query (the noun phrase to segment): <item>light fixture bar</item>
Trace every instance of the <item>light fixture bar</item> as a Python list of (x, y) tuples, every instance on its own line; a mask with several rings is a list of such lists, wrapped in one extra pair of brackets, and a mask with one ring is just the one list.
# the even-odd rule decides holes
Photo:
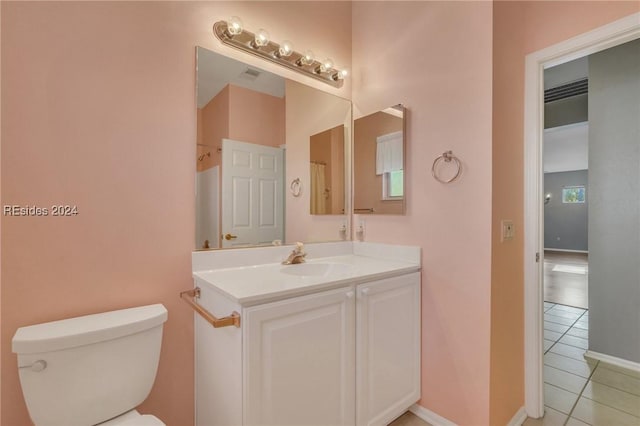
[(293, 70), (338, 88), (343, 86), (343, 75), (340, 70), (333, 68), (325, 69), (321, 62), (314, 60), (307, 64), (300, 60), (304, 55), (296, 51), (291, 51), (290, 55), (284, 56), (278, 54), (281, 46), (273, 41), (269, 41), (263, 46), (255, 46), (256, 35), (248, 30), (243, 30), (238, 34), (231, 34), (226, 21), (219, 21), (214, 24), (213, 29), (214, 35), (225, 44)]

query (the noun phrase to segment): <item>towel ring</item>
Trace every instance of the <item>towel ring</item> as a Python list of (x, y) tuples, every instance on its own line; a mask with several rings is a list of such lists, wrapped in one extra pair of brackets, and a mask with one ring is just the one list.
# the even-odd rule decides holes
[[(440, 183), (447, 184), (452, 182), (458, 179), (461, 173), (462, 167), (460, 161), (450, 150), (445, 152), (441, 155), (435, 159), (432, 165), (432, 174), (435, 179)], [(436, 167), (443, 159), (445, 163), (449, 163), (453, 160), (455, 163), (457, 169), (455, 175), (448, 180), (444, 180), (440, 178), (436, 172)]]
[(298, 197), (301, 195), (302, 189), (302, 184), (300, 180), (300, 178), (293, 179), (290, 185), (290, 190), (292, 194), (294, 197)]

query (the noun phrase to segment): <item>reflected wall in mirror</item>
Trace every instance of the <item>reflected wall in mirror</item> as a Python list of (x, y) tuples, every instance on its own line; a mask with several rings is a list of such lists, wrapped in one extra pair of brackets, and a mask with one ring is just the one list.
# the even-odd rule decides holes
[(344, 141), (345, 137), (345, 125), (340, 125), (328, 130), (312, 135), (310, 139), (310, 214), (315, 215), (330, 215), (343, 214), (345, 203), (344, 195), (345, 169), (344, 165), (345, 149)]
[[(317, 226), (309, 212), (308, 197), (304, 206), (288, 192), (289, 182), (297, 177), (301, 179), (304, 188), (310, 188), (310, 137), (317, 133), (319, 124), (325, 129), (344, 125), (346, 110), (351, 121), (351, 105), (348, 101), (208, 50), (197, 47), (197, 93), (196, 218), (195, 249), (229, 248), (291, 243), (297, 241), (336, 241), (345, 237), (339, 230), (342, 220), (323, 226)], [(351, 192), (343, 186), (335, 191), (344, 195)], [(305, 171), (297, 170), (304, 163)]]
[(404, 214), (405, 205), (404, 184), (404, 148), (405, 144), (404, 131), (405, 108), (401, 105), (397, 105), (364, 117), (359, 118), (354, 121), (354, 206), (353, 213), (358, 214)]

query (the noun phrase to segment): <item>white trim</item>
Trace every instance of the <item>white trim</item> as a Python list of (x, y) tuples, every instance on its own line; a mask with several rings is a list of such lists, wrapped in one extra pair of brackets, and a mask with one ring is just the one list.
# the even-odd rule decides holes
[(543, 99), (543, 73), (544, 69), (580, 58), (624, 43), (640, 37), (640, 13), (635, 13), (619, 20), (528, 55), (525, 59), (524, 152), (525, 179), (524, 222), (525, 236), (524, 261), (525, 359), (525, 408), (529, 417), (540, 418), (543, 414), (542, 347), (542, 314), (543, 300), (541, 280), (541, 272), (542, 262), (535, 263), (535, 255), (543, 245), (542, 237), (543, 233), (542, 172), (541, 161), (542, 157)]
[(587, 254), (590, 253), (586, 250), (576, 250), (566, 249), (552, 248), (548, 248), (546, 247), (542, 250), (547, 251), (559, 252), (578, 253)]
[(632, 361), (593, 351), (587, 350), (584, 356), (598, 360), (603, 362), (609, 364), (629, 370), (640, 373), (640, 363)]
[(523, 405), (517, 412), (516, 412), (512, 418), (507, 424), (507, 426), (520, 426), (524, 423), (527, 418), (527, 414), (525, 409)]
[(434, 412), (423, 407), (417, 404), (413, 404), (409, 409), (410, 413), (411, 412), (421, 419), (434, 426), (457, 426), (455, 423), (439, 415)]

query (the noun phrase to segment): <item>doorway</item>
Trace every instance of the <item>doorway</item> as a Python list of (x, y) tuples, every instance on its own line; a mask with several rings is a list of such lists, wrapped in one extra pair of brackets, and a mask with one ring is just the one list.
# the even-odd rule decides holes
[(544, 118), (542, 167), (543, 175), (543, 220), (544, 226), (543, 243), (543, 293), (545, 302), (584, 309), (588, 309), (588, 209), (589, 203), (588, 174), (589, 116), (588, 110), (589, 96), (589, 56), (584, 57), (559, 65), (544, 70)]
[(544, 271), (543, 266), (543, 227), (544, 207), (542, 166), (542, 122), (543, 114), (542, 85), (541, 87), (543, 70), (640, 38), (640, 14), (635, 14), (590, 32), (534, 53), (526, 57), (525, 94), (525, 256), (524, 262), (525, 270), (525, 407), (529, 417), (540, 417), (544, 414), (543, 341), (543, 290), (542, 285)]

